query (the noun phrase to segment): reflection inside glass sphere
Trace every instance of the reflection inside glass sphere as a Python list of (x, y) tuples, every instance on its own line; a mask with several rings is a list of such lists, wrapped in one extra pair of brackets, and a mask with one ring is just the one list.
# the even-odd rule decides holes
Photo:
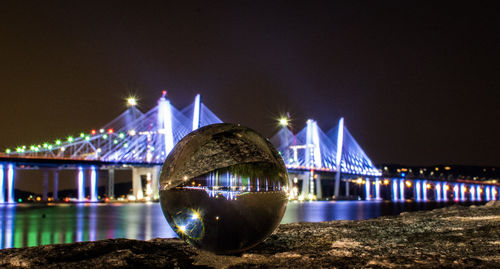
[(286, 178), (280, 178), (278, 173), (266, 163), (252, 163), (233, 166), (227, 169), (220, 169), (192, 179), (184, 179), (182, 184), (168, 190), (162, 190), (161, 201), (163, 209), (173, 229), (181, 238), (198, 247), (217, 252), (236, 252), (245, 250), (262, 241), (273, 232), (283, 216), (286, 207), (287, 197), (285, 188)]
[(218, 124), (204, 127), (192, 133), (179, 142), (165, 162), (160, 181), (160, 200), (163, 212), (170, 225), (180, 238), (197, 247), (218, 253), (234, 253), (241, 252), (254, 246), (266, 239), (278, 226), (285, 211), (287, 202), (287, 184), (288, 180), (285, 166), (280, 156), (268, 141), (251, 129), (230, 124)]

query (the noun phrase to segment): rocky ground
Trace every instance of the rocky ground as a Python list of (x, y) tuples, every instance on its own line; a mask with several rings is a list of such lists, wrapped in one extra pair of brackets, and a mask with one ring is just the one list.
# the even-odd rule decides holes
[(177, 239), (155, 239), (148, 241), (117, 239), (16, 249), (0, 250), (0, 267), (15, 268), (25, 267), (32, 268), (163, 268), (205, 268), (209, 267), (224, 268), (272, 267), (313, 268), (394, 268), (405, 267), (432, 268), (437, 267), (460, 268), (468, 267), (481, 268), (500, 268), (500, 202), (491, 202), (484, 206), (468, 207), (455, 206), (431, 211), (404, 213), (396, 217), (381, 217), (376, 219), (360, 221), (337, 221), (317, 223), (298, 223), (281, 225), (271, 237), (255, 248), (241, 255), (233, 256), (223, 256), (197, 250)]

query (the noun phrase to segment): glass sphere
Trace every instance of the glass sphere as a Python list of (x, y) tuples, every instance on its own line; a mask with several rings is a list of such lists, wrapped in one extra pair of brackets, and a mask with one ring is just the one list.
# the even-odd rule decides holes
[(238, 253), (253, 247), (267, 238), (279, 224), (285, 211), (287, 203), (288, 176), (283, 160), (270, 142), (252, 129), (233, 124), (213, 124), (199, 129), (189, 134), (178, 142), (165, 161), (160, 176), (160, 201), (163, 212), (169, 224), (179, 237), (196, 247), (218, 253)]

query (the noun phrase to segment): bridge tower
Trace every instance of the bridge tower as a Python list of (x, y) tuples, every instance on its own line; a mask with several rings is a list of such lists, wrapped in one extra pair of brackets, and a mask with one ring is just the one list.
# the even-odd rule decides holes
[[(344, 125), (344, 119), (343, 117), (339, 119), (339, 124), (337, 136), (337, 142), (336, 163), (336, 167), (335, 184), (334, 195), (335, 197), (339, 197), (340, 193), (340, 185), (341, 169), (342, 153), (343, 143), (343, 139), (344, 133), (343, 135)], [(350, 194), (346, 193), (346, 197)], [(345, 183), (348, 184), (348, 182)]]
[(305, 158), (305, 165), (310, 168), (303, 181), (302, 194), (305, 198), (311, 199), (316, 193), (316, 197), (320, 199), (322, 198), (322, 193), (320, 181), (320, 175), (314, 173), (314, 168), (321, 168), (322, 166), (321, 150), (317, 122), (311, 119), (307, 120), (306, 133)]
[(158, 132), (163, 135), (164, 151), (166, 156), (172, 149), (174, 145), (173, 131), (172, 126), (172, 116), (171, 103), (166, 97), (167, 92), (163, 90), (162, 96), (158, 102)]
[(200, 109), (201, 101), (200, 94), (197, 94), (195, 98), (193, 114), (192, 131), (193, 131), (199, 128), (200, 122)]

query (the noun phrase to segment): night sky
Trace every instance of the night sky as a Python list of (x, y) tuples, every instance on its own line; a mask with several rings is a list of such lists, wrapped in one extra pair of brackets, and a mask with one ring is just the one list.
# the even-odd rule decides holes
[(276, 118), (288, 110), (293, 118), (294, 130), (301, 130), (308, 118), (316, 119), (325, 132), (334, 126), (341, 116), (345, 117), (346, 126), (375, 163), (399, 163), (411, 165), (441, 164), (500, 165), (500, 15), (494, 1), (469, 2), (463, 5), (456, 1), (445, 2), (373, 1), (366, 3), (327, 1), (228, 1), (173, 2), (159, 1), (2, 1), (0, 8), (0, 148), (48, 141), (100, 127), (110, 121), (126, 108), (124, 99), (131, 93), (140, 97), (140, 109), (147, 111), (155, 105), (163, 90), (167, 90), (173, 105), (180, 109), (192, 102), (196, 93), (201, 93), (203, 102), (225, 122), (241, 123), (271, 137), (277, 130)]

